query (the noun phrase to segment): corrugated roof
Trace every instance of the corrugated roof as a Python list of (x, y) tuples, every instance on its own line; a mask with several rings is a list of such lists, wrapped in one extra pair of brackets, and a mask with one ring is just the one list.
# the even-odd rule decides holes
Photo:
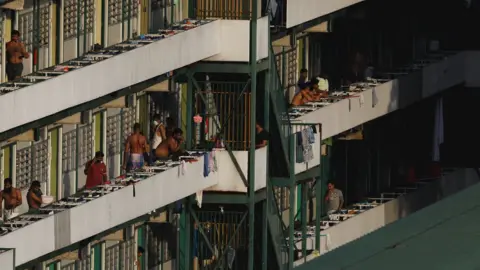
[(298, 267), (297, 270), (338, 270), (342, 269), (355, 270), (414, 270), (418, 269), (433, 270), (457, 270), (480, 269), (480, 183), (415, 213), (410, 216), (398, 221)]

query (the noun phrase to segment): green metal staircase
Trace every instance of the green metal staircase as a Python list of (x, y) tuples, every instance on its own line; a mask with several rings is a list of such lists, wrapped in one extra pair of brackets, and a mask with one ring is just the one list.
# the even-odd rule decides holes
[(294, 171), (291, 165), (290, 157), (292, 156), (290, 144), (290, 138), (292, 133), (290, 120), (288, 116), (288, 103), (285, 94), (285, 88), (282, 84), (274, 54), (273, 47), (270, 47), (270, 81), (269, 85), (270, 97), (270, 131), (271, 135), (269, 149), (269, 154), (270, 178), (267, 185), (267, 214), (269, 234), (271, 245), (267, 250), (274, 256), (269, 256), (268, 269), (288, 269), (289, 261), (288, 243), (285, 238), (288, 234), (288, 224), (284, 223), (281, 213), (282, 209), (278, 203), (278, 190), (284, 188), (278, 186), (279, 181), (287, 185), (294, 175)]

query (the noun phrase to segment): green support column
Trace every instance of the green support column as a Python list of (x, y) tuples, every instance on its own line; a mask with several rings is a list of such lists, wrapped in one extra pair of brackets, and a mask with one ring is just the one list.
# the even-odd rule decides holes
[(192, 251), (191, 243), (192, 241), (191, 236), (191, 220), (190, 209), (187, 204), (189, 203), (189, 199), (187, 197), (184, 202), (182, 213), (180, 219), (180, 251), (178, 257), (178, 262), (179, 270), (190, 270), (192, 265), (193, 259), (191, 251)]
[(190, 76), (188, 76), (187, 86), (187, 90), (186, 111), (186, 147), (189, 151), (190, 150), (192, 149), (193, 141), (193, 135), (192, 131), (193, 125), (193, 103), (194, 99), (193, 94), (193, 82)]
[(195, 10), (195, 6), (194, 4), (196, 0), (188, 0), (188, 18), (196, 18)]
[(288, 237), (288, 265), (287, 269), (293, 269), (294, 252), (295, 248), (294, 237), (294, 228), (295, 212), (295, 208), (293, 204), (296, 196), (295, 195), (296, 182), (295, 175), (295, 159), (294, 155), (295, 147), (295, 140), (296, 136), (292, 135), (289, 136), (289, 153), (290, 171), (289, 194), (289, 200), (290, 204), (289, 211)]
[(92, 269), (95, 270), (102, 270), (102, 248), (101, 244), (98, 244), (93, 247), (93, 265)]
[[(320, 251), (320, 220), (323, 215), (324, 211), (324, 198), (323, 196), (326, 189), (326, 185), (329, 180), (329, 170), (330, 164), (331, 146), (332, 142), (331, 138), (322, 141), (322, 145), (326, 143), (326, 156), (321, 156), (321, 162), (319, 168), (319, 175), (321, 176), (316, 179), (315, 194), (316, 211), (315, 218), (315, 224), (316, 228), (315, 235), (315, 246), (318, 251)], [(322, 126), (320, 126), (319, 130), (322, 130)], [(322, 131), (319, 132), (322, 134)]]
[[(142, 226), (137, 229), (137, 242), (138, 246), (142, 247), (144, 250), (148, 250), (146, 246), (145, 245), (145, 239), (146, 237), (145, 232), (145, 228), (146, 227)], [(142, 270), (146, 269), (146, 263), (144, 259), (146, 257), (142, 257), (139, 261), (140, 265), (140, 269)]]
[(251, 94), (250, 117), (250, 145), (249, 154), (248, 177), (247, 175), (248, 183), (248, 195), (249, 199), (248, 203), (249, 213), (249, 223), (248, 268), (250, 270), (254, 270), (254, 256), (255, 250), (254, 246), (255, 242), (254, 239), (255, 225), (254, 221), (255, 215), (255, 154), (256, 146), (255, 148), (256, 128), (256, 110), (257, 78), (257, 29), (258, 7), (257, 0), (252, 0), (252, 17), (250, 23), (250, 59), (249, 63), (250, 67), (251, 85)]
[[(263, 212), (262, 229), (262, 270), (267, 270), (268, 268), (268, 232), (268, 208), (270, 201), (271, 184), (270, 180), (269, 167), (269, 154), (267, 150), (267, 168), (266, 199), (263, 203), (263, 207), (262, 212)], [(269, 53), (269, 59), (267, 60), (269, 64), (269, 68), (264, 72), (265, 79), (264, 92), (264, 121), (263, 125), (266, 130), (270, 130), (269, 126), (270, 108), (270, 93), (271, 67), (271, 61), (270, 57), (272, 57), (271, 53)], [(270, 39), (269, 42), (270, 45)]]
[(306, 260), (307, 253), (306, 252), (306, 241), (307, 233), (306, 229), (307, 223), (307, 210), (308, 190), (308, 184), (307, 182), (303, 182), (300, 186), (301, 194), (301, 221), (302, 241), (302, 257)]

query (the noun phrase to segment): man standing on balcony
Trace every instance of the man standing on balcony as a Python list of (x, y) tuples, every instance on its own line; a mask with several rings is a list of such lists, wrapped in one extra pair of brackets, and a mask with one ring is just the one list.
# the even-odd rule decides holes
[(175, 128), (172, 135), (167, 137), (167, 139), (160, 144), (155, 150), (155, 154), (157, 159), (162, 160), (167, 160), (169, 159), (178, 160), (180, 156), (184, 155), (188, 155), (181, 147), (184, 141), (183, 135), (183, 131), (179, 128)]
[(107, 181), (107, 170), (106, 166), (103, 161), (104, 157), (104, 153), (100, 151), (99, 151), (95, 153), (95, 158), (88, 163), (90, 163), (86, 168), (87, 177), (86, 182), (86, 189), (88, 189), (96, 187), (96, 186), (105, 184)]
[(269, 138), (269, 134), (257, 121), (256, 126), (256, 147), (257, 149), (260, 148), (267, 146)]
[[(0, 193), (0, 215), (3, 215), (3, 220), (5, 221), (9, 219), (13, 213), (15, 208), (21, 205), (22, 203), (22, 198), (21, 191), (18, 189), (13, 187), (12, 184), (12, 179), (7, 177), (4, 181), (4, 188)], [(4, 203), (5, 205), (5, 209), (2, 209), (2, 204)]]
[(329, 215), (334, 213), (342, 209), (344, 202), (343, 194), (341, 190), (335, 188), (334, 184), (330, 182), (329, 184), (328, 182), (328, 189), (327, 193), (325, 197), (326, 206), (327, 214)]
[(42, 195), (41, 186), (39, 181), (33, 181), (26, 196), (27, 201), (29, 208), (29, 212), (32, 213), (36, 213), (39, 208), (41, 207), (42, 201)]
[(20, 32), (16, 30), (12, 30), (12, 40), (6, 44), (7, 55), (6, 73), (9, 82), (13, 80), (21, 77), (23, 70), (23, 58), (29, 59), (29, 53), (25, 49), (24, 44), (20, 40)]
[(125, 146), (125, 150), (123, 162), (123, 169), (127, 172), (131, 170), (140, 169), (144, 166), (144, 153), (148, 153), (147, 146), (147, 140), (145, 136), (141, 134), (141, 129), (139, 123), (135, 123), (133, 127), (133, 133), (127, 139)]

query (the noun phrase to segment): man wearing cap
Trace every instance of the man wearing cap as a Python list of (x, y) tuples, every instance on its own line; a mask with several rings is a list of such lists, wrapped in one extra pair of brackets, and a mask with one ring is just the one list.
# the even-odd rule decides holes
[(85, 169), (85, 173), (87, 174), (86, 185), (86, 189), (94, 188), (96, 186), (104, 184), (107, 180), (107, 171), (106, 166), (103, 161), (104, 157), (104, 153), (100, 151), (99, 151), (95, 153), (95, 155), (94, 159), (93, 159), (87, 163), (87, 165)]

